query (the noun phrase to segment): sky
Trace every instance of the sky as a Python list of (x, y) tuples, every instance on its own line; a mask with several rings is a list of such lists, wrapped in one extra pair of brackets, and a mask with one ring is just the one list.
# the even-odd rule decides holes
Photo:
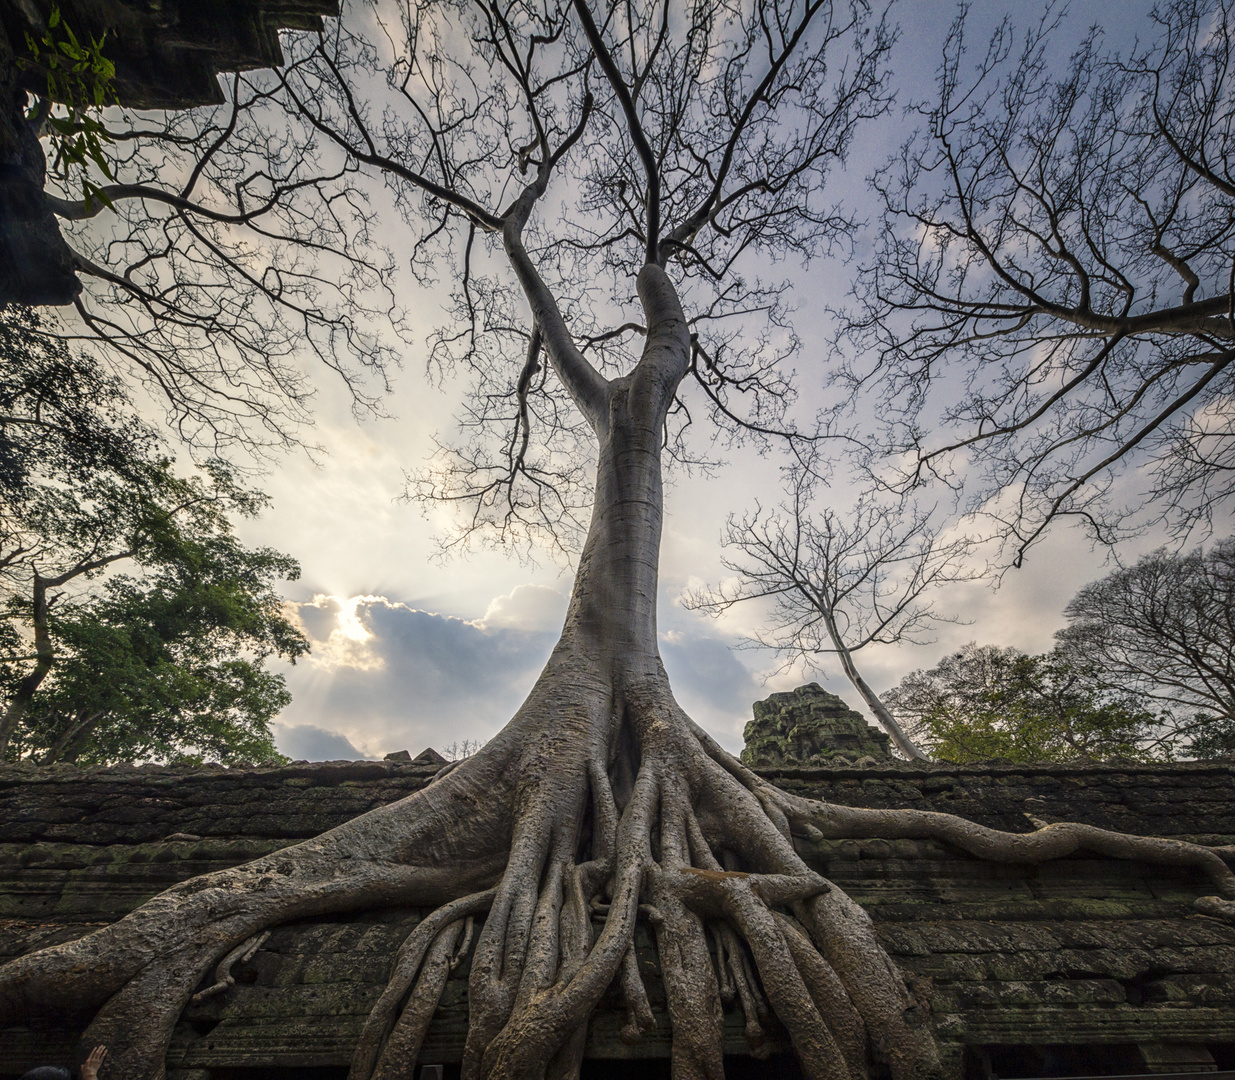
[[(423, 379), (423, 354), (407, 356), (382, 420), (355, 421), (342, 387), (319, 372), (313, 439), (325, 451), (314, 459), (293, 452), (257, 481), (273, 500), (267, 513), (239, 528), (244, 541), (274, 546), (299, 558), (303, 575), (285, 588), (290, 607), (312, 642), (312, 653), (294, 665), (278, 664), (294, 697), (275, 725), (277, 747), (294, 759), (370, 758), (405, 749), (415, 755), (429, 745), (443, 752), (489, 738), (507, 721), (527, 693), (555, 642), (572, 580), (570, 567), (543, 556), (487, 550), (441, 562), (435, 542), (449, 524), (444, 510), (403, 502), (404, 476), (427, 459), (435, 432), (449, 436), (459, 404), (450, 391)], [(859, 708), (860, 701), (833, 661), (783, 670), (775, 657), (739, 645), (761, 622), (758, 607), (738, 608), (717, 621), (687, 610), (680, 604), (684, 590), (723, 579), (719, 538), (726, 516), (777, 496), (780, 461), (737, 454), (711, 478), (671, 475), (667, 487), (659, 608), (662, 655), (681, 704), (724, 745), (737, 751), (754, 700), (814, 679)], [(1063, 623), (1062, 609), (1079, 587), (1111, 568), (1074, 530), (1060, 525), (1034, 550), (1026, 566), (994, 582), (973, 582), (948, 588), (935, 598), (938, 610), (957, 618), (928, 645), (874, 648), (858, 656), (864, 676), (879, 691), (970, 641), (1044, 652)], [(927, 97), (953, 6), (934, 2), (900, 5), (901, 40), (892, 60), (901, 102)], [(808, 300), (816, 295), (842, 300), (849, 281), (844, 263), (822, 261), (798, 276), (799, 330), (807, 346), (797, 365), (809, 375), (812, 344), (823, 339)], [(892, 122), (865, 133), (839, 189), (860, 197), (866, 170), (892, 150), (906, 129)], [(1112, 45), (1126, 45), (1137, 26), (1124, 3), (1075, 3), (1070, 30), (1078, 35), (1091, 20), (1107, 27)], [(434, 293), (403, 297), (423, 342), (444, 317)], [(1006, 5), (974, 3), (975, 37), (1003, 15)], [(1149, 535), (1124, 551), (1127, 558), (1154, 547), (1161, 538)], [(846, 492), (830, 492), (843, 506)]]

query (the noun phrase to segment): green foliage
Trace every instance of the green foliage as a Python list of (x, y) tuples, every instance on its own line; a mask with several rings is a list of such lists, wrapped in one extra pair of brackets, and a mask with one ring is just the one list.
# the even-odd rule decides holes
[(34, 718), (22, 735), (23, 750), (43, 756), (56, 747), (56, 756), (92, 763), (134, 759), (217, 760), (229, 763), (278, 760), (269, 731), (270, 720), (291, 701), (282, 677), (264, 671), (259, 659), (274, 653), (297, 657), (306, 646), (280, 611), (279, 598), (268, 588), (271, 577), (295, 577), (295, 562), (267, 551), (247, 552), (228, 535), (205, 539), (186, 539), (181, 552), (164, 554), (159, 565), (143, 578), (123, 575), (104, 582), (98, 591), (53, 611), (50, 628), (62, 654), (50, 679), (35, 697), (31, 713)]
[(111, 210), (113, 205), (101, 188), (90, 180), (89, 168), (92, 161), (109, 181), (115, 178), (103, 147), (114, 142), (103, 124), (90, 113), (117, 102), (114, 89), (115, 67), (103, 54), (104, 37), (81, 42), (70, 26), (62, 20), (59, 8), (53, 7), (47, 30), (39, 41), (27, 33), (26, 40), (30, 56), (22, 63), (43, 73), (47, 82), (47, 99), (63, 107), (63, 115), (49, 112), (44, 121), (53, 154), (52, 170), (67, 178), (78, 170), (87, 212), (96, 198)]
[(1202, 759), (1235, 756), (1235, 718), (1228, 716), (1215, 716), (1204, 712), (1194, 716), (1190, 725), (1191, 738), (1187, 745), (1187, 756)]
[(1056, 652), (1034, 656), (1013, 649), (971, 644), (928, 670), (914, 671), (882, 697), (888, 708), (934, 758), (962, 763), (998, 758), (1019, 762), (1152, 756), (1146, 745), (1160, 728), (1164, 717), (1145, 708), (1140, 699), (1104, 685), (1093, 667)]
[(65, 484), (83, 483), (98, 475), (128, 476), (129, 465), (148, 459), (157, 447), (157, 435), (133, 417), (121, 384), (89, 357), (71, 354), (58, 339), (43, 332), (35, 309), (12, 306), (0, 310), (0, 457), (0, 528), (10, 532), (16, 526), (11, 514), (31, 500), (42, 497), (40, 489), (52, 478)]
[(0, 582), (6, 598), (0, 623), (0, 689), (7, 703), (0, 729), (7, 756), (98, 763), (139, 759), (253, 762), (276, 760), (269, 722), (290, 700), (282, 678), (263, 669), (272, 654), (293, 660), (307, 651), (307, 641), (286, 615), (274, 582), (299, 574), (295, 560), (269, 549), (247, 549), (234, 536), (231, 518), (259, 513), (266, 498), (241, 486), (230, 468), (216, 461), (190, 475), (180, 475), (152, 432), (131, 416), (119, 387), (85, 357), (71, 357), (63, 344), (43, 334), (32, 313), (8, 309), (0, 314), (3, 373), (0, 377)]

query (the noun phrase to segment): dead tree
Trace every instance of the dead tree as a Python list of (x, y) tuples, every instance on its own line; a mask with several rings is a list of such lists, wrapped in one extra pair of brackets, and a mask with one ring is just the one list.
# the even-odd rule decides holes
[[(320, 160), (385, 180), (396, 203), (425, 227), (400, 257), (427, 273), (457, 256), (458, 337), (438, 341), (481, 379), (470, 420), (478, 432), (509, 421), (494, 444), (470, 443), (458, 451), (453, 493), (473, 495), (474, 522), (503, 532), (555, 527), (582, 506), (561, 441), (589, 437), (596, 449), (592, 506), (561, 638), (523, 705), (503, 731), (419, 792), (308, 841), (244, 865), (184, 882), (90, 936), (18, 959), (0, 969), (0, 1023), (10, 1024), (34, 1008), (96, 1009), (84, 1041), (110, 1046), (104, 1077), (160, 1078), (169, 1035), (188, 999), (227, 983), (231, 967), (271, 925), (326, 912), (402, 904), (430, 909), (401, 947), (353, 1057), (353, 1079), (409, 1077), (456, 950), (473, 947), (464, 1078), (577, 1078), (589, 1016), (611, 983), (620, 987), (633, 1040), (652, 1020), (632, 945), (637, 919), (653, 926), (673, 1029), (672, 1068), (677, 1080), (720, 1080), (722, 997), (741, 998), (753, 1048), (760, 1044), (764, 1000), (787, 1030), (808, 1077), (849, 1080), (882, 1061), (897, 1080), (940, 1075), (931, 1029), (860, 907), (802, 862), (793, 836), (935, 836), (987, 858), (1031, 862), (1085, 850), (1203, 867), (1218, 894), (1196, 902), (1208, 913), (1235, 915), (1235, 876), (1214, 850), (1058, 824), (1024, 836), (998, 833), (946, 815), (846, 810), (778, 792), (718, 746), (676, 704), (657, 650), (656, 607), (664, 455), (688, 416), (687, 380), (719, 417), (742, 415), (736, 400), (779, 389), (777, 288), (759, 285), (760, 254), (809, 254), (845, 230), (822, 187), (861, 118), (885, 108), (882, 60), (890, 34), (860, 7), (767, 0), (737, 6), (621, 4), (600, 15), (578, 0), (568, 5), (421, 3), (352, 12), (320, 39), (300, 42), (268, 97), (313, 132)], [(778, 422), (762, 396), (747, 422), (765, 432)], [(484, 916), (471, 947), (465, 929)]]
[(843, 514), (825, 506), (815, 513), (812, 505), (822, 499), (815, 471), (809, 462), (790, 470), (791, 501), (776, 511), (757, 510), (728, 521), (722, 542), (739, 555), (722, 559), (724, 568), (738, 576), (735, 583), (690, 592), (685, 605), (717, 616), (741, 602), (771, 600), (766, 626), (749, 639), (750, 644), (770, 650), (790, 661), (801, 659), (814, 664), (820, 656), (835, 655), (843, 671), (900, 751), (911, 760), (926, 758), (860, 673), (853, 655), (872, 644), (928, 643), (932, 626), (952, 620), (936, 612), (926, 595), (936, 587), (975, 576), (964, 560), (970, 546), (964, 539), (941, 542), (927, 513), (865, 497)]

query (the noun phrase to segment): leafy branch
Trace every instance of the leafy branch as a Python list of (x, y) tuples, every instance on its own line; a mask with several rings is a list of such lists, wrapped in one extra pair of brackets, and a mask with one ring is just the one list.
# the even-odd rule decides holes
[[(53, 151), (52, 171), (67, 179), (78, 170), (87, 212), (91, 209), (95, 198), (110, 209), (115, 209), (106, 193), (89, 178), (89, 166), (92, 161), (107, 179), (114, 182), (115, 177), (103, 147), (114, 141), (104, 126), (91, 112), (118, 103), (114, 89), (115, 67), (102, 53), (106, 35), (82, 42), (62, 17), (58, 7), (54, 7), (48, 20), (48, 29), (39, 41), (27, 32), (26, 40), (30, 58), (19, 61), (24, 68), (41, 72), (47, 79), (46, 101), (37, 103), (28, 120), (39, 124)], [(49, 105), (54, 102), (64, 109), (63, 115), (54, 115)]]

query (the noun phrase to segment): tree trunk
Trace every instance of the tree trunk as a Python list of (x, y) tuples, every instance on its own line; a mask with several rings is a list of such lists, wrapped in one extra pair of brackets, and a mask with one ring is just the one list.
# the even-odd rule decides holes
[(825, 610), (823, 616), (828, 632), (846, 675), (865, 701), (881, 725), (904, 754), (912, 760), (929, 760), (928, 756), (908, 737), (878, 696), (860, 674), (840, 634), (831, 610)]
[(28, 710), (35, 694), (54, 664), (55, 657), (49, 634), (47, 593), (48, 581), (36, 571), (33, 578), (32, 595), (32, 624), (34, 628), (36, 661), (34, 669), (20, 681), (0, 720), (0, 761), (5, 760), (12, 737)]
[(61, 760), (75, 762), (83, 749), (86, 738), (107, 714), (107, 710), (96, 710), (89, 712), (78, 710), (68, 722), (66, 728), (40, 758), (39, 764), (45, 766), (53, 764)]
[[(226, 992), (232, 968), (273, 924), (320, 914), (399, 904), (432, 907), (395, 956), (386, 990), (369, 1014), (353, 1058), (350, 1080), (413, 1080), (418, 1052), (453, 961), (470, 947), (472, 920), (485, 916), (472, 950), (463, 1080), (578, 1080), (589, 1017), (610, 984), (618, 988), (628, 1017), (623, 1036), (635, 1040), (654, 1023), (633, 948), (636, 922), (645, 918), (655, 933), (670, 1020), (673, 1080), (722, 1080), (722, 1002), (739, 1002), (753, 1053), (765, 1046), (762, 1017), (770, 1007), (787, 1030), (807, 1080), (861, 1080), (880, 1065), (896, 1080), (938, 1080), (942, 1071), (925, 1010), (879, 945), (866, 912), (803, 863), (792, 837), (837, 833), (940, 836), (992, 858), (1031, 860), (1090, 846), (1121, 857), (1159, 857), (1201, 866), (1224, 895), (1197, 901), (1206, 914), (1235, 915), (1235, 877), (1216, 854), (1191, 845), (1119, 837), (1094, 830), (1007, 837), (945, 815), (887, 812), (876, 819), (789, 796), (760, 779), (691, 722), (674, 699), (656, 648), (657, 562), (662, 520), (661, 445), (664, 417), (689, 360), (686, 325), (668, 278), (653, 264), (638, 279), (649, 334), (642, 359), (631, 374), (608, 383), (574, 371), (599, 445), (595, 507), (560, 640), (528, 697), (509, 724), (474, 756), (447, 766), (426, 788), (313, 839), (247, 864), (179, 884), (119, 921), (82, 939), (17, 959), (0, 969), (0, 1026), (19, 1022), (34, 1008), (98, 1009), (81, 1043), (110, 1046), (102, 1080), (159, 1080), (174, 1024), (191, 996)], [(569, 366), (568, 344), (551, 325), (543, 335), (554, 366)]]

